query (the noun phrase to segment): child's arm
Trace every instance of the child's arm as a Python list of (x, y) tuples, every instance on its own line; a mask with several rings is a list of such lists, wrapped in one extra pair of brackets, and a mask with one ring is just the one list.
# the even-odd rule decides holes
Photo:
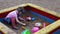
[(19, 17), (20, 20), (25, 20), (23, 18)]
[(19, 24), (26, 25), (26, 24), (19, 21), (17, 17), (16, 20)]

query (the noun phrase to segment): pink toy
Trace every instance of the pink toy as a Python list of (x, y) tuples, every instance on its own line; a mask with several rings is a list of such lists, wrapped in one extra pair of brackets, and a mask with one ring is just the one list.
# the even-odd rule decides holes
[(32, 17), (28, 16), (27, 15), (26, 20), (30, 21), (32, 19), (30, 18)]
[(37, 32), (39, 29), (38, 27), (33, 27), (32, 32), (33, 33)]

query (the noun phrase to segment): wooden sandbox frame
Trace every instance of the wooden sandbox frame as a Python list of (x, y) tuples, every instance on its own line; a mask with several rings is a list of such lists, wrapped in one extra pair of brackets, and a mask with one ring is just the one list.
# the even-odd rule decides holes
[[(45, 9), (39, 6), (34, 5), (30, 3), (26, 3), (26, 4), (19, 5), (9, 8), (1, 10), (0, 11), (1, 11), (0, 14), (6, 12), (16, 9), (17, 7), (21, 7), (30, 6), (36, 8), (36, 9), (44, 11), (50, 14), (54, 15), (58, 17), (60, 17), (58, 14), (57, 16), (58, 12), (57, 14), (56, 12)], [(46, 34), (50, 32), (60, 26), (60, 22), (59, 24), (60, 20), (60, 19), (58, 20), (44, 28), (43, 28), (35, 33), (33, 34)], [(7, 31), (4, 32), (5, 31), (1, 29), (1, 26), (0, 29), (1, 30), (5, 33), (6, 34), (5, 32)]]

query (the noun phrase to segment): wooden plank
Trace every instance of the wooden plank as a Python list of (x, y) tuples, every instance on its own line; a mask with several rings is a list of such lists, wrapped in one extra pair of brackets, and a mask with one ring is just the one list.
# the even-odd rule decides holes
[(50, 14), (54, 15), (58, 17), (60, 17), (60, 15), (57, 15), (59, 14), (54, 11), (51, 11), (47, 9), (36, 5), (29, 3), (27, 3), (28, 5), (35, 8), (39, 10), (41, 10)]
[(12, 30), (2, 23), (0, 21), (0, 30), (6, 34), (18, 34)]

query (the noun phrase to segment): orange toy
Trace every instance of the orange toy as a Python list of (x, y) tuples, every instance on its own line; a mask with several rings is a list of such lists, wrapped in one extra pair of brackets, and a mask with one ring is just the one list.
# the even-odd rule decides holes
[(22, 26), (21, 30), (25, 30), (27, 28), (23, 26)]
[(42, 28), (43, 28), (49, 25), (49, 23), (47, 22), (43, 22), (41, 26), (39, 27)]

